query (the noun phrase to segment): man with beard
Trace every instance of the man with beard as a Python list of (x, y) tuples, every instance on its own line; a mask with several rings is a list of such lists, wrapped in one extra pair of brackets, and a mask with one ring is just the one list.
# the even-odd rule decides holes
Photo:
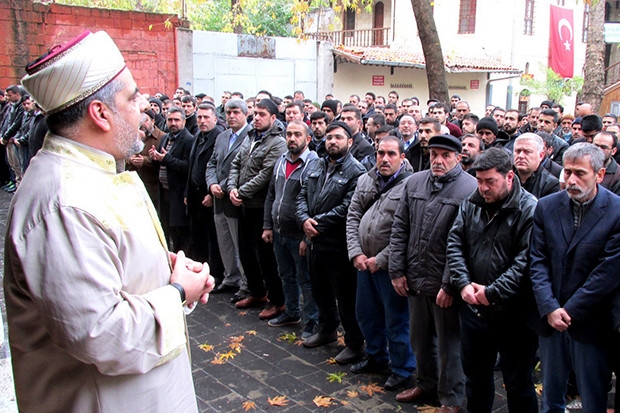
[(490, 413), (495, 399), (494, 382), (494, 369), (498, 352), (501, 358), (501, 370), (507, 394), (508, 410), (512, 413), (538, 413), (538, 404), (532, 376), (537, 343), (536, 335), (527, 326), (529, 308), (533, 299), (529, 286), (527, 269), (532, 219), (537, 200), (534, 196), (522, 189), (512, 169), (510, 155), (502, 148), (491, 148), (484, 151), (471, 167), (476, 171), (478, 189), (462, 202), (448, 238), (447, 253), (451, 282), (459, 291), (464, 303), (459, 309), (460, 318), (463, 368), (466, 376), (467, 412)]
[[(491, 117), (484, 117), (476, 124), (476, 133), (484, 143), (486, 148), (497, 147), (503, 148), (510, 141), (508, 134), (504, 131), (498, 128), (496, 121)], [(512, 151), (504, 149), (510, 153)]]
[(558, 179), (545, 169), (542, 163), (545, 158), (545, 146), (541, 137), (535, 134), (529, 133), (525, 133), (517, 138), (514, 145), (513, 161), (515, 170), (518, 177), (523, 188), (538, 198), (560, 191), (560, 185)]
[(321, 111), (325, 113), (327, 118), (327, 122), (325, 123), (329, 124), (334, 121), (334, 120), (338, 115), (339, 113), (338, 108), (339, 104), (338, 101), (334, 100), (325, 100), (321, 106)]
[(476, 134), (476, 126), (480, 119), (477, 115), (471, 113), (467, 113), (469, 114), (464, 115), (462, 120), (461, 123), (461, 127), (463, 134)]
[(327, 155), (327, 150), (325, 146), (325, 132), (329, 123), (328, 116), (325, 112), (321, 111), (316, 111), (310, 115), (311, 128), (313, 135), (310, 143), (309, 144), (310, 149), (316, 152), (319, 157), (323, 157)]
[(495, 107), (491, 113), (491, 117), (495, 120), (497, 124), (500, 129), (504, 127), (503, 126), (505, 122), (505, 118), (506, 110), (500, 107)]
[(431, 170), (414, 174), (405, 185), (399, 206), (395, 213), (390, 242), (389, 269), (394, 289), (401, 297), (407, 297), (409, 302), (410, 340), (417, 362), (417, 385), (397, 395), (397, 400), (403, 402), (418, 402), (438, 397), (441, 405), (438, 413), (457, 413), (465, 397), (465, 381), (461, 361), (461, 342), (458, 311), (458, 291), (451, 285), (446, 264), (446, 248), (448, 233), (457, 214), (460, 202), (476, 189), (475, 179), (460, 168), (461, 144), (459, 140), (450, 135), (437, 135), (429, 140)]
[(514, 109), (510, 109), (505, 112), (503, 129), (509, 136), (509, 141), (503, 146), (512, 152), (514, 147), (515, 139), (521, 134), (518, 129), (521, 117), (519, 111)]
[(478, 155), (484, 151), (485, 147), (483, 141), (477, 135), (471, 134), (467, 134), (462, 136), (462, 147), (461, 158), (460, 162), (462, 169), (475, 176), (475, 172), (470, 170), (471, 165), (474, 163)]
[(192, 256), (201, 262), (208, 262), (211, 267), (211, 273), (220, 284), (224, 276), (224, 269), (218, 246), (213, 207), (213, 197), (209, 190), (206, 180), (206, 172), (207, 164), (213, 154), (216, 138), (225, 129), (217, 124), (218, 118), (215, 106), (205, 103), (198, 106), (196, 115), (199, 131), (195, 136), (193, 145), (190, 152), (189, 161), (189, 171), (185, 194), (185, 200), (189, 217), (190, 231), (190, 239), (189, 250)]
[(393, 127), (398, 127), (399, 123), (398, 116), (397, 118), (398, 113), (398, 109), (396, 105), (390, 104), (389, 104), (384, 107), (383, 115), (384, 113), (386, 125), (387, 124)]
[(27, 413), (45, 411), (110, 413), (124, 411), (156, 413), (185, 413), (198, 411), (192, 379), (183, 302), (205, 301), (213, 285), (207, 266), (168, 251), (153, 206), (136, 172), (116, 173), (116, 162), (139, 152), (143, 145), (137, 133), (142, 113), (148, 106), (115, 44), (105, 32), (87, 32), (65, 45), (54, 49), (28, 66), (23, 84), (48, 115), (50, 133), (24, 180), (24, 188), (15, 194), (7, 226), (4, 284), (15, 386), (19, 411)]
[(157, 148), (153, 145), (149, 151), (150, 158), (159, 164), (159, 214), (168, 242), (173, 244), (173, 249), (186, 251), (189, 246), (189, 219), (186, 213), (186, 207), (184, 200), (189, 168), (189, 158), (194, 138), (185, 128), (185, 115), (183, 109), (176, 107), (172, 107), (168, 110), (167, 119), (167, 128), (169, 132), (164, 136)]
[(284, 298), (281, 281), (277, 273), (277, 266), (273, 250), (262, 238), (265, 200), (276, 160), (287, 150), (281, 123), (276, 121), (279, 110), (277, 105), (270, 99), (263, 99), (256, 104), (254, 114), (253, 129), (248, 132), (248, 136), (241, 146), (231, 166), (228, 182), (228, 192), (233, 205), (241, 207), (241, 217), (239, 221), (239, 257), (247, 279), (250, 295), (234, 304), (237, 308), (244, 309), (266, 303), (264, 310), (258, 316), (263, 320), (274, 318), (284, 311)]
[(301, 336), (304, 340), (312, 335), (318, 322), (318, 310), (313, 298), (307, 260), (307, 245), (303, 240), (304, 233), (296, 223), (296, 199), (301, 187), (302, 181), (306, 179), (309, 165), (318, 159), (318, 155), (307, 146), (311, 139), (308, 126), (302, 120), (293, 120), (287, 125), (286, 136), (287, 151), (276, 161), (265, 203), (265, 211), (262, 238), (266, 243), (272, 243), (278, 267), (278, 272), (282, 283), (285, 301), (285, 311), (268, 321), (269, 326), (276, 327), (301, 323), (300, 298), (300, 289), (303, 294), (303, 316), (304, 328)]
[(155, 126), (155, 122), (157, 117), (155, 113), (151, 110), (146, 110), (142, 116), (140, 129), (144, 134), (143, 142), (145, 146), (141, 152), (128, 158), (129, 170), (136, 170), (144, 184), (154, 205), (158, 205), (159, 193), (159, 165), (153, 162), (148, 153), (152, 146), (158, 147), (161, 140), (165, 133)]
[(605, 175), (600, 185), (619, 196), (620, 194), (620, 168), (614, 158), (617, 151), (617, 145), (618, 139), (616, 135), (607, 131), (602, 131), (595, 136), (592, 143), (604, 152), (604, 161)]
[(394, 216), (406, 181), (412, 173), (412, 168), (405, 159), (403, 143), (397, 137), (389, 136), (378, 142), (375, 166), (367, 173), (359, 178), (347, 216), (347, 243), (349, 257), (357, 271), (357, 285), (356, 308), (357, 321), (366, 340), (368, 358), (352, 366), (350, 371), (356, 374), (363, 373), (383, 373), (388, 371), (388, 363), (391, 373), (384, 385), (385, 389), (391, 391), (409, 384), (416, 365), (409, 341), (408, 332), (408, 314), (406, 297), (400, 297), (392, 287), (388, 270), (388, 264), (390, 253), (390, 236)]
[(364, 338), (357, 322), (355, 313), (356, 305), (356, 270), (348, 259), (346, 239), (346, 214), (355, 189), (358, 177), (364, 173), (365, 169), (352, 155), (349, 150), (353, 142), (353, 133), (345, 122), (335, 121), (326, 129), (326, 142), (328, 157), (322, 158), (310, 166), (297, 199), (297, 221), (304, 231), (306, 243), (310, 246), (308, 260), (313, 296), (319, 308), (319, 325), (316, 333), (303, 341), (303, 345), (310, 348), (321, 346), (337, 340), (337, 330), (340, 320), (345, 331), (344, 336), (346, 347), (334, 358), (340, 365), (359, 361), (364, 356)]
[(564, 154), (564, 172), (566, 190), (540, 200), (534, 214), (531, 252), (531, 281), (538, 308), (543, 390), (541, 412), (565, 411), (568, 376), (574, 371), (584, 412), (607, 412), (608, 386), (611, 376), (611, 351), (617, 353), (617, 347), (612, 349), (612, 317), (610, 301), (620, 288), (620, 277), (616, 274), (620, 263), (620, 199), (600, 185), (604, 177), (604, 153), (593, 144), (579, 143), (570, 147)]

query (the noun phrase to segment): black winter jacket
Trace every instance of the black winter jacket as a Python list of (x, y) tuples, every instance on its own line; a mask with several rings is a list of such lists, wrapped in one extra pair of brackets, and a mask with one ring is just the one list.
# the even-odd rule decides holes
[(449, 234), (447, 247), (448, 263), (450, 267), (451, 281), (459, 291), (472, 282), (486, 286), (485, 293), (490, 306), (478, 306), (479, 315), (496, 313), (524, 303), (529, 303), (533, 297), (527, 273), (530, 241), (534, 212), (537, 202), (535, 197), (523, 189), (515, 177), (511, 191), (497, 213), (489, 218), (484, 200), (478, 190), (462, 202), (457, 216)]
[(365, 168), (349, 153), (336, 162), (335, 168), (327, 180), (327, 172), (330, 161), (328, 157), (322, 158), (312, 164), (307, 171), (307, 179), (302, 183), (302, 187), (297, 198), (297, 220), (300, 227), (309, 218), (316, 220), (318, 224), (315, 228), (320, 233), (309, 242), (312, 249), (324, 251), (342, 251), (346, 254), (347, 249), (346, 236), (346, 221), (347, 213), (359, 176), (365, 173)]

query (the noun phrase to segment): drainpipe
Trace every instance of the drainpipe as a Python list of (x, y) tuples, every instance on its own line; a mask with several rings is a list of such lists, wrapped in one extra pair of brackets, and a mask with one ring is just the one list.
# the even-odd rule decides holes
[[(485, 106), (492, 104), (492, 95), (493, 85), (490, 83), (498, 81), (511, 79), (516, 78), (522, 76), (519, 74), (513, 75), (505, 77), (494, 79), (489, 79), (490, 75), (490, 71), (489, 73), (487, 73), (486, 95), (485, 102)], [(512, 92), (512, 85), (510, 85), (509, 88), (510, 92)], [(508, 96), (507, 98), (507, 104), (508, 102)]]

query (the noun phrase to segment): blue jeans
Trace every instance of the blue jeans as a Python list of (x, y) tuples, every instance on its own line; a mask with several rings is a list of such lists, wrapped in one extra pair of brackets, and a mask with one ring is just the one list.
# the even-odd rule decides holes
[(274, 252), (278, 268), (278, 272), (281, 279), (285, 301), (286, 314), (291, 317), (296, 318), (300, 317), (300, 289), (303, 294), (303, 320), (305, 325), (311, 321), (318, 325), (318, 308), (313, 298), (308, 266), (306, 257), (299, 256), (299, 245), (301, 240), (283, 236), (274, 231), (273, 235), (274, 239)]
[(381, 362), (387, 362), (389, 357), (390, 365), (392, 372), (405, 377), (410, 376), (416, 367), (416, 360), (411, 348), (409, 337), (409, 314), (407, 298), (398, 295), (393, 288), (388, 272), (384, 270), (380, 270), (374, 273), (367, 271), (357, 271), (357, 278), (356, 317), (367, 343), (366, 352), (375, 360)]
[(565, 399), (568, 377), (571, 370), (575, 372), (577, 386), (582, 402), (584, 413), (607, 412), (607, 387), (611, 378), (611, 366), (607, 351), (604, 345), (577, 341), (567, 332), (554, 331), (549, 337), (539, 337), (543, 380), (542, 413), (564, 412), (566, 403)]

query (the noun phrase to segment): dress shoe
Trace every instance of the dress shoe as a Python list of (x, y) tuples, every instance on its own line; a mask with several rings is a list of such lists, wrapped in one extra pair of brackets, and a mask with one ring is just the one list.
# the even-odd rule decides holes
[(384, 384), (384, 388), (389, 391), (393, 391), (405, 386), (409, 384), (411, 376), (406, 377), (395, 373), (392, 373), (388, 378)]
[(325, 345), (329, 343), (336, 342), (338, 338), (337, 336), (337, 332), (333, 332), (332, 334), (328, 334), (316, 333), (305, 339), (302, 343), (305, 347), (312, 348), (321, 346)]
[(216, 287), (212, 290), (210, 294), (215, 294), (230, 293), (238, 291), (238, 287), (221, 283)]
[(264, 320), (269, 320), (274, 318), (278, 316), (283, 313), (285, 309), (284, 305), (280, 306), (276, 306), (271, 304), (268, 304), (259, 314), (259, 319)]
[(248, 292), (243, 290), (239, 290), (231, 297), (230, 302), (234, 304), (248, 297), (249, 293)]
[(415, 387), (407, 389), (400, 393), (396, 396), (396, 400), (400, 402), (409, 403), (422, 400), (428, 397), (427, 392), (416, 386)]
[(335, 360), (338, 364), (343, 365), (356, 362), (360, 360), (364, 357), (365, 351), (364, 345), (360, 347), (354, 348), (347, 345), (335, 358)]
[(452, 406), (442, 405), (437, 412), (438, 413), (458, 413), (461, 409), (461, 407), (459, 406)]
[(239, 309), (245, 309), (259, 306), (267, 303), (268, 301), (267, 297), (266, 296), (259, 298), (255, 297), (251, 295), (248, 295), (247, 297), (237, 302), (236, 301), (235, 307)]
[(350, 371), (355, 374), (362, 374), (366, 373), (373, 374), (384, 374), (389, 372), (388, 362), (380, 362), (371, 357), (367, 359), (359, 362), (351, 366)]

